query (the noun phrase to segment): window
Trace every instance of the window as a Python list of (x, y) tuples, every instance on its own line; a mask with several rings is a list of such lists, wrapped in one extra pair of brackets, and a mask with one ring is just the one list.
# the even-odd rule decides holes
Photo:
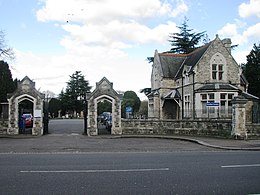
[(224, 71), (223, 68), (223, 64), (212, 64), (212, 79), (215, 80), (223, 80), (223, 75)]
[(233, 93), (221, 93), (220, 96), (220, 114), (223, 115), (228, 115), (232, 113), (232, 107), (231, 100), (233, 99), (234, 95)]
[(224, 65), (220, 64), (218, 66), (218, 80), (223, 80), (223, 66)]
[(207, 94), (201, 94), (201, 100), (202, 110), (202, 114), (206, 114), (207, 112)]
[(207, 102), (207, 94), (201, 94), (201, 98), (202, 100), (206, 100)]
[(227, 95), (226, 93), (221, 93), (220, 96), (220, 112), (221, 114), (225, 114), (226, 110), (227, 103), (226, 99)]
[(216, 64), (212, 64), (212, 79), (214, 79), (214, 81), (217, 77), (217, 65)]
[(185, 112), (184, 113), (185, 115), (183, 116), (188, 117), (190, 117), (190, 95), (185, 95), (184, 98), (184, 106)]
[(214, 93), (211, 93), (207, 94), (201, 94), (201, 103), (202, 115), (212, 114), (215, 113), (215, 108), (213, 107), (207, 106), (207, 103), (210, 102), (215, 102), (215, 95)]
[[(208, 93), (208, 102), (214, 102), (215, 101), (215, 97), (214, 93), (210, 93), (209, 95)], [(209, 112), (210, 113), (215, 113), (215, 108), (214, 107), (210, 107), (208, 108)]]
[(184, 75), (184, 84), (189, 84), (190, 80), (189, 82), (189, 75), (185, 70)]
[(233, 99), (234, 95), (235, 94), (228, 94), (228, 101), (227, 99), (228, 103), (227, 102), (228, 106), (228, 113), (231, 114), (232, 112), (232, 105), (231, 100)]
[(209, 95), (208, 93), (208, 98), (209, 102), (214, 102), (214, 93), (210, 93)]
[(222, 54), (217, 52), (218, 53), (215, 53), (212, 57), (210, 61), (211, 69), (211, 79), (214, 80), (219, 80), (221, 81), (226, 79), (225, 76), (225, 72), (226, 60)]
[[(214, 118), (218, 117), (227, 118), (231, 117), (232, 111), (232, 105), (231, 101), (233, 98), (235, 94), (230, 92), (215, 92), (213, 93), (206, 93), (200, 94), (201, 108), (202, 109), (201, 116), (204, 117)], [(210, 102), (212, 102), (219, 103), (214, 106), (206, 104)]]

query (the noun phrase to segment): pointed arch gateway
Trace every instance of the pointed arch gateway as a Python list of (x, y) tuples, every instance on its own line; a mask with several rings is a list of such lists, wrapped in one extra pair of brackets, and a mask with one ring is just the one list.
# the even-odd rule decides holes
[(16, 135), (21, 133), (25, 133), (24, 125), (21, 125), (21, 119), (24, 113), (25, 114), (30, 114), (32, 117), (32, 123), (29, 128), (29, 133), (33, 135), (42, 135), (43, 133), (43, 124), (42, 126), (43, 118), (43, 106), (44, 94), (41, 93), (35, 89), (35, 82), (32, 81), (29, 77), (25, 76), (22, 80), (18, 82), (18, 84), (17, 88), (12, 94), (8, 94), (9, 114), (9, 122), (8, 127), (7, 134), (12, 135)]
[(121, 123), (121, 100), (120, 96), (113, 88), (113, 83), (112, 83), (105, 77), (103, 77), (100, 81), (96, 83), (96, 89), (91, 93), (87, 99), (88, 103), (88, 108), (87, 129), (87, 134), (90, 135), (98, 135), (98, 121), (97, 119), (98, 115), (97, 113), (98, 103), (105, 100), (111, 103), (112, 105), (112, 121), (111, 134), (115, 135), (122, 134)]

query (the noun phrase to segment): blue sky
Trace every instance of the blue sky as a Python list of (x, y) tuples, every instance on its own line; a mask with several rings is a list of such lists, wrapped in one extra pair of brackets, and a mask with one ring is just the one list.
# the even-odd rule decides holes
[(168, 34), (179, 31), (177, 27), (181, 25), (185, 16), (189, 19), (188, 24), (195, 32), (206, 31), (211, 41), (218, 33), (221, 39), (228, 38), (232, 39), (233, 44), (240, 44), (232, 53), (238, 63), (246, 62), (246, 58), (255, 43), (260, 43), (260, 0), (221, 0), (217, 1), (209, 0), (133, 0), (102, 0), (98, 1), (84, 0), (0, 0), (0, 29), (5, 32), (7, 44), (14, 49), (16, 56), (15, 61), (8, 61), (14, 78), (22, 79), (26, 75), (36, 82), (36, 87), (42, 91), (48, 90), (58, 94), (65, 88), (70, 75), (77, 71), (81, 71), (93, 87), (104, 75), (114, 84), (114, 88), (121, 91), (132, 90), (137, 92), (141, 89), (150, 86), (151, 65), (145, 60), (147, 56), (153, 56), (155, 49), (161, 52), (169, 50)]

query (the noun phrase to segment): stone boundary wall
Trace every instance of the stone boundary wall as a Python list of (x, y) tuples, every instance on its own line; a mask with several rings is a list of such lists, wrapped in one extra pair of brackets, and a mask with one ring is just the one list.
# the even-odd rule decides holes
[(149, 134), (164, 135), (168, 134), (183, 135), (192, 135), (222, 137), (231, 137), (231, 131), (232, 127), (231, 124), (231, 120), (218, 120), (214, 119), (192, 120), (166, 120), (146, 119), (142, 120), (138, 119), (122, 119), (121, 124), (122, 130), (122, 134), (128, 135), (133, 134)]
[[(127, 135), (136, 134), (140, 134), (149, 135), (147, 134), (164, 135), (168, 134), (177, 135), (190, 135), (203, 136), (222, 137), (231, 138), (232, 120), (214, 119), (208, 119), (186, 120), (167, 120), (145, 119), (122, 119), (121, 124), (122, 130), (122, 134)], [(260, 139), (260, 124), (251, 124), (247, 123), (246, 125), (247, 135), (250, 140), (255, 138)]]
[[(173, 135), (195, 135), (202, 136), (225, 137), (231, 137), (231, 120), (171, 120), (165, 120), (143, 119), (122, 119), (121, 122), (122, 134), (127, 135), (142, 134), (147, 135), (151, 134), (160, 135), (172, 134)], [(260, 124), (248, 124), (247, 122), (246, 126), (248, 138), (255, 138), (260, 139)], [(0, 120), (0, 135), (6, 135), (8, 127), (8, 120)]]
[(0, 119), (0, 135), (6, 135), (7, 134), (8, 124), (9, 121), (7, 120)]
[(246, 124), (247, 133), (249, 138), (258, 138), (259, 140), (260, 136), (260, 124)]

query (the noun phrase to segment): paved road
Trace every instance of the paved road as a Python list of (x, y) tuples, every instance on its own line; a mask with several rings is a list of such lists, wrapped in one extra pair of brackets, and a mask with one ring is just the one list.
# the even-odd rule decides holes
[(260, 152), (204, 151), (183, 151), (181, 152), (113, 152), (69, 153), (21, 154), (0, 154), (0, 194), (60, 194), (145, 194), (233, 194), (240, 195), (260, 193)]
[[(84, 120), (82, 119), (54, 119), (49, 121), (49, 133), (56, 134), (83, 134), (84, 132)], [(101, 126), (103, 125), (99, 126), (98, 134), (101, 135), (106, 135), (111, 133), (109, 131), (105, 129), (105, 126)]]
[(84, 120), (82, 119), (52, 119), (54, 120), (49, 120), (49, 133), (58, 134), (72, 134), (70, 133), (83, 134), (84, 132)]

